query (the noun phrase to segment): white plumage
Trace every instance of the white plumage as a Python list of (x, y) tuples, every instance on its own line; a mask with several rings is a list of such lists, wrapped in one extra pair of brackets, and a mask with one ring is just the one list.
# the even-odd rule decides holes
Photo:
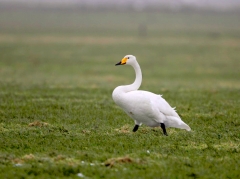
[(142, 123), (148, 126), (153, 127), (161, 126), (165, 135), (167, 134), (165, 127), (173, 127), (182, 129), (186, 129), (187, 131), (191, 130), (189, 126), (181, 120), (175, 109), (170, 106), (165, 99), (164, 99), (159, 95), (146, 91), (138, 90), (141, 84), (142, 80), (142, 75), (140, 67), (137, 61), (135, 56), (131, 55), (126, 55), (120, 62), (115, 65), (131, 65), (134, 69), (136, 74), (136, 78), (133, 84), (123, 86), (119, 86), (115, 88), (112, 94), (113, 99), (117, 105), (121, 107), (135, 122), (135, 126), (133, 130), (134, 132), (138, 130), (138, 128)]

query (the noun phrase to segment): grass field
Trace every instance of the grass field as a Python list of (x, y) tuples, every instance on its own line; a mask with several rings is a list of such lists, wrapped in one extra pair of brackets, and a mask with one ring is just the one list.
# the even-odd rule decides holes
[[(152, 178), (177, 179), (192, 178), (240, 178), (240, 121), (239, 117), (240, 101), (240, 14), (235, 12), (185, 12), (126, 12), (102, 11), (58, 10), (14, 9), (0, 10), (0, 178)], [(113, 102), (111, 95), (114, 88), (119, 85), (132, 83), (135, 77), (133, 69), (128, 66), (115, 67), (114, 64), (120, 61), (127, 54), (136, 55), (143, 72), (143, 81), (141, 89), (160, 94), (173, 106), (177, 106), (177, 111), (185, 122), (192, 128), (191, 132), (172, 128), (168, 129), (169, 137), (163, 136), (160, 128), (151, 128), (143, 126), (135, 133), (131, 132), (135, 123)], [(147, 29), (145, 37), (140, 37), (138, 28), (143, 23)]]

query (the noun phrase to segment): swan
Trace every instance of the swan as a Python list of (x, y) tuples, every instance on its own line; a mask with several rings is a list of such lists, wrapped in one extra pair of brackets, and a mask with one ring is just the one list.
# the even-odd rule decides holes
[(173, 127), (183, 129), (190, 131), (191, 129), (187, 124), (183, 122), (175, 110), (175, 109), (170, 106), (166, 100), (159, 95), (153, 93), (148, 91), (138, 90), (142, 82), (142, 74), (141, 69), (137, 61), (135, 56), (131, 55), (126, 55), (120, 62), (114, 65), (129, 65), (133, 67), (135, 71), (136, 77), (134, 82), (129, 85), (119, 86), (115, 88), (112, 94), (112, 97), (115, 103), (126, 112), (128, 116), (129, 116), (134, 120), (135, 124), (134, 129), (133, 127), (133, 132), (136, 132), (141, 125), (144, 124), (150, 127), (156, 127), (160, 126), (163, 130), (163, 134), (167, 136), (168, 135), (166, 129), (168, 127)]

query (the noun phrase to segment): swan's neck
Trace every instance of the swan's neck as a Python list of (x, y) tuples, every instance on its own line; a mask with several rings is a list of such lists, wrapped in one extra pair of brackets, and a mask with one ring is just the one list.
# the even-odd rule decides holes
[(142, 78), (142, 74), (141, 69), (138, 63), (137, 62), (133, 64), (132, 67), (134, 68), (136, 76), (135, 80), (132, 84), (124, 86), (122, 86), (124, 91), (124, 92), (128, 92), (136, 90), (141, 86)]

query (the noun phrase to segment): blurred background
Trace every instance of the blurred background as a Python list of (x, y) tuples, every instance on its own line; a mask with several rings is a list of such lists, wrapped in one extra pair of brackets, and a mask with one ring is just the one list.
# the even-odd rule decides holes
[(119, 1), (101, 0), (0, 0), (0, 84), (5, 85), (18, 85), (22, 86), (43, 85), (60, 88), (83, 87), (90, 88), (107, 88), (111, 90), (117, 85), (131, 83), (134, 79), (134, 71), (130, 68), (115, 67), (114, 64), (120, 61), (126, 54), (132, 54), (136, 56), (141, 66), (143, 73), (143, 83), (142, 88), (163, 90), (171, 88), (240, 88), (239, 78), (240, 74), (240, 0), (201, 0), (151, 0), (147, 1), (139, 0), (125, 0)]

